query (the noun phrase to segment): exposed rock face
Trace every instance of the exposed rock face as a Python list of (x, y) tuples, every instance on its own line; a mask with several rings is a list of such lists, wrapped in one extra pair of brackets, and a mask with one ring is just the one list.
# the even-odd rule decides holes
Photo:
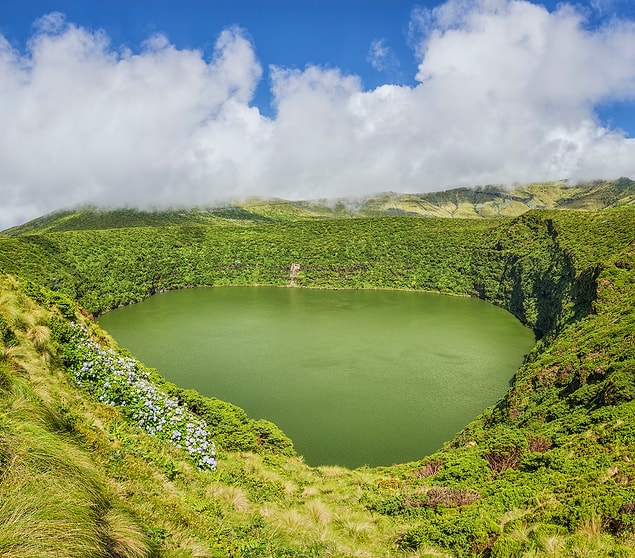
[(290, 284), (291, 286), (295, 286), (295, 280), (297, 277), (299, 270), (300, 272), (301, 267), (299, 263), (295, 262), (291, 264), (289, 272)]

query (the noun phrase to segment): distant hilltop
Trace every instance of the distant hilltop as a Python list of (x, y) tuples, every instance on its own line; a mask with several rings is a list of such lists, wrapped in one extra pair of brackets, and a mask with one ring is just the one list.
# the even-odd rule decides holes
[(90, 206), (56, 211), (0, 233), (9, 236), (56, 231), (195, 224), (207, 224), (228, 222), (292, 221), (319, 218), (349, 218), (362, 217), (407, 216), (462, 218), (505, 218), (516, 217), (532, 209), (563, 209), (591, 211), (635, 203), (635, 181), (623, 177), (612, 181), (599, 180), (571, 185), (566, 180), (515, 186), (510, 189), (499, 185), (489, 185), (470, 188), (465, 187), (430, 193), (410, 194), (387, 192), (371, 196), (297, 201), (278, 199), (253, 198), (211, 207), (180, 208), (149, 210), (130, 208), (109, 209)]

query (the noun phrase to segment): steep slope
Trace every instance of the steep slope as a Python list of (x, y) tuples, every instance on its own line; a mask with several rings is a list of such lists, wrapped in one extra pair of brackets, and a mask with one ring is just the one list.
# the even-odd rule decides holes
[[(631, 556), (635, 547), (635, 351), (635, 212), (626, 207), (597, 212), (533, 211), (508, 221), (396, 218), (145, 227), (60, 232), (0, 238), (0, 269), (20, 278), (0, 280), (0, 412), (0, 554), (8, 556), (57, 556), (113, 556)], [(159, 289), (198, 285), (253, 284), (289, 285), (291, 263), (300, 264), (293, 282), (300, 286), (422, 289), (479, 296), (509, 309), (534, 328), (540, 339), (505, 398), (470, 424), (440, 451), (415, 463), (353, 471), (335, 467), (308, 468), (295, 456), (288, 440), (271, 424), (251, 420), (234, 406), (177, 389), (117, 349), (64, 292), (94, 313), (142, 298)], [(217, 471), (199, 470), (189, 450), (141, 427), (126, 398), (136, 390), (119, 383), (114, 395), (105, 389), (104, 375), (116, 360), (143, 372), (155, 388), (205, 421), (216, 444)], [(82, 323), (89, 338), (72, 335)]]
[[(70, 299), (35, 285), (0, 277), (0, 342), (0, 556), (38, 558), (63, 556), (75, 557), (236, 556), (405, 556), (394, 544), (403, 530), (400, 524), (371, 512), (360, 499), (361, 486), (392, 482), (387, 474), (371, 472), (353, 472), (339, 467), (308, 468), (294, 455), (285, 438), (270, 423), (249, 421), (235, 407), (172, 386), (116, 348)], [(128, 379), (132, 368), (145, 372), (150, 381), (142, 386), (144, 401), (150, 391), (167, 393), (173, 406), (205, 416), (217, 442), (218, 468), (200, 467), (200, 461), (188, 445), (175, 443), (171, 425), (164, 437), (157, 428), (168, 409), (151, 418), (146, 411), (160, 407), (158, 401), (134, 403), (141, 386), (115, 384), (118, 369)], [(140, 409), (145, 412), (143, 422), (138, 417)], [(254, 445), (247, 439), (255, 434)]]

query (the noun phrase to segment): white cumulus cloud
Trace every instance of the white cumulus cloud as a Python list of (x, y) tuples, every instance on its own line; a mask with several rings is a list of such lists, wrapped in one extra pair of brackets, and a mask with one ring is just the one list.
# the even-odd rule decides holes
[[(564, 3), (554, 12), (524, 0), (451, 0), (433, 10), (415, 9), (411, 23), (411, 41), (419, 61), (416, 86), (385, 85), (366, 91), (360, 79), (335, 69), (309, 66), (301, 70), (272, 66), (267, 69), (276, 111), (269, 119), (250, 104), (264, 73), (248, 37), (238, 28), (225, 29), (218, 38), (210, 60), (199, 51), (175, 48), (164, 35), (151, 36), (137, 54), (111, 43), (105, 33), (78, 27), (55, 13), (41, 19), (24, 52), (18, 52), (0, 35), (0, 230), (57, 208), (83, 203), (152, 206), (207, 204), (251, 195), (308, 198), (361, 195), (382, 191), (423, 192), (461, 185), (522, 182), (566, 178), (575, 180), (635, 175), (635, 140), (601, 125), (593, 109), (600, 103), (635, 100), (635, 23), (613, 19), (603, 27), (591, 30), (578, 10)], [(378, 64), (392, 54), (381, 41), (368, 54)]]

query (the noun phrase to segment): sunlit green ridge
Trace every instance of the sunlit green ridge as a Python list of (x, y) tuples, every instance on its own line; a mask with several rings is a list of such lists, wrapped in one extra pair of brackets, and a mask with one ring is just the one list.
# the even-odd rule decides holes
[(57, 211), (0, 233), (13, 236), (32, 233), (152, 226), (165, 226), (191, 224), (212, 224), (216, 225), (318, 219), (393, 216), (413, 216), (481, 219), (516, 217), (530, 210), (545, 209), (597, 210), (635, 203), (635, 182), (626, 177), (618, 180), (571, 184), (565, 181), (518, 185), (512, 188), (491, 185), (474, 188), (458, 188), (441, 192), (414, 194), (403, 194), (388, 192), (360, 198), (351, 198), (296, 201), (254, 198), (210, 207), (165, 209), (149, 211), (131, 208), (113, 209), (90, 207)]
[[(531, 210), (514, 219), (466, 220), (416, 217), (200, 220), (123, 227), (42, 232), (0, 237), (0, 270), (15, 277), (0, 280), (0, 556), (288, 556), (633, 556), (635, 530), (635, 317), (635, 211), (627, 201), (623, 207), (596, 211)], [(414, 289), (477, 296), (508, 309), (535, 330), (540, 339), (503, 399), (474, 420), (442, 450), (419, 461), (376, 469), (310, 468), (295, 457), (289, 442), (273, 424), (250, 420), (239, 408), (170, 386), (150, 370), (148, 376), (156, 386), (205, 420), (216, 443), (217, 471), (201, 471), (185, 450), (141, 429), (126, 409), (100, 404), (87, 387), (75, 388), (67, 371), (78, 355), (68, 334), (71, 320), (88, 328), (94, 341), (106, 348), (113, 344), (86, 316), (148, 297), (155, 291), (193, 286), (230, 284), (310, 287)]]

